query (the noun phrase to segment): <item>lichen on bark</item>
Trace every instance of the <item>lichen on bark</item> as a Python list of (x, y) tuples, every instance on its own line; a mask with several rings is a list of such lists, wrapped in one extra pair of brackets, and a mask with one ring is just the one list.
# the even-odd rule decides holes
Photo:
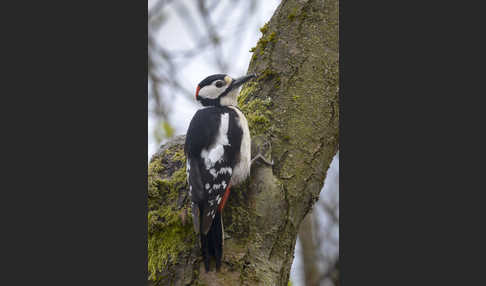
[(268, 23), (261, 29), (262, 37), (255, 49), (248, 71), (259, 74), (258, 79), (243, 86), (238, 102), (249, 123), (252, 137), (252, 154), (258, 149), (275, 162), (270, 166), (257, 162), (252, 167), (250, 178), (240, 186), (233, 188), (223, 215), (225, 235), (222, 271), (205, 273), (202, 268), (197, 237), (192, 230), (191, 215), (187, 215), (186, 224), (181, 224), (180, 215), (188, 210), (185, 176), (185, 159), (183, 155), (183, 136), (163, 147), (153, 156), (149, 170), (149, 266), (151, 283), (155, 285), (287, 285), (299, 226), (318, 198), (328, 167), (338, 147), (339, 110), (338, 93), (338, 1), (310, 0), (306, 1), (288, 0), (281, 3)]

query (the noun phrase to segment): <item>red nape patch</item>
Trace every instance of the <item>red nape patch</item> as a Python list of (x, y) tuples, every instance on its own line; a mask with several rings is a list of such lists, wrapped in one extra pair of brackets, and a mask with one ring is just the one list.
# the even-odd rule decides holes
[(200, 88), (200, 87), (198, 84), (195, 95), (196, 101), (198, 99), (198, 95)]
[(224, 207), (226, 203), (228, 198), (229, 198), (230, 190), (230, 186), (229, 184), (223, 196), (221, 204), (218, 207), (218, 211), (222, 211), (222, 210)]

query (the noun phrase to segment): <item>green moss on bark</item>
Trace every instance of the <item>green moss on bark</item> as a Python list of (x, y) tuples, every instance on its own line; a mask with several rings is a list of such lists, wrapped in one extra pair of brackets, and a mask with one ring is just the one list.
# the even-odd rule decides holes
[(185, 164), (185, 158), (182, 148), (169, 148), (154, 157), (149, 165), (148, 172), (148, 258), (149, 280), (158, 281), (165, 278), (164, 275), (169, 275), (168, 266), (176, 263), (177, 259), (182, 256), (183, 252), (190, 252), (195, 242), (195, 235), (193, 231), (191, 217), (183, 225), (180, 215), (180, 211), (177, 204), (178, 200), (187, 187)]
[[(258, 42), (256, 46), (250, 49), (250, 52), (254, 52), (258, 51), (258, 55), (263, 55), (264, 52), (266, 47), (267, 47), (268, 43), (275, 42), (276, 40), (277, 33), (274, 31), (267, 36), (266, 35), (267, 32), (269, 28), (268, 23), (267, 23), (262, 27), (260, 29), (262, 35)], [(253, 57), (255, 57), (256, 53), (255, 53), (252, 58), (252, 62), (253, 61)]]
[(180, 221), (167, 225), (163, 228), (150, 234), (148, 240), (148, 264), (150, 275), (149, 279), (154, 280), (159, 280), (163, 278), (163, 274), (158, 274), (161, 272), (167, 267), (168, 263), (172, 264), (177, 262), (179, 256), (182, 252), (189, 251), (193, 248), (188, 246), (194, 242), (194, 240), (190, 238), (193, 236), (193, 230), (191, 225), (183, 226)]
[[(270, 108), (272, 104), (272, 101), (270, 97), (263, 99), (257, 98), (253, 98), (253, 96), (258, 90), (259, 83), (262, 76), (260, 76), (258, 82), (252, 82), (245, 86), (242, 90), (238, 99), (238, 104), (240, 108), (245, 115), (247, 119), (249, 126), (250, 132), (252, 136), (260, 134), (265, 134), (269, 129), (271, 127), (270, 120), (271, 113)], [(263, 75), (264, 77), (268, 75)]]
[(262, 36), (255, 47), (254, 47), (249, 51), (252, 52), (259, 51), (259, 55), (263, 55), (263, 54), (268, 43), (277, 41), (276, 40), (276, 32), (273, 32), (267, 37)]

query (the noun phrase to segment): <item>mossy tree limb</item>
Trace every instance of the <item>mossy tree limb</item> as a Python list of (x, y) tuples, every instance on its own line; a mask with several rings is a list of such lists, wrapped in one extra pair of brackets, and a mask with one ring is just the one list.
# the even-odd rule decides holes
[[(253, 164), (250, 177), (245, 184), (233, 189), (223, 215), (225, 230), (224, 253), (222, 271), (205, 273), (201, 261), (197, 238), (194, 234), (186, 195), (185, 160), (183, 153), (183, 137), (178, 137), (172, 142), (163, 146), (152, 158), (149, 168), (149, 256), (150, 285), (287, 285), (299, 226), (318, 198), (329, 165), (338, 148), (339, 107), (338, 96), (338, 1), (308, 0), (283, 0), (268, 23), (261, 29), (263, 36), (255, 48), (248, 72), (256, 72), (259, 76), (257, 80), (243, 86), (238, 104), (248, 118), (252, 135), (252, 152), (259, 148), (265, 157), (274, 161), (274, 167), (258, 163)], [(185, 214), (185, 225), (181, 220), (181, 214)]]

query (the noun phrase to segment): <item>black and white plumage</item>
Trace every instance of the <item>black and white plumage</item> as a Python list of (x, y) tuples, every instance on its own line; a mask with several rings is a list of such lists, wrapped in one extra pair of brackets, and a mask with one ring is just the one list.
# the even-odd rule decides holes
[(186, 135), (185, 150), (187, 161), (186, 169), (195, 231), (201, 235), (201, 245), (206, 271), (209, 271), (209, 260), (211, 255), (216, 258), (216, 266), (218, 270), (221, 264), (223, 240), (223, 226), (221, 213), (230, 193), (230, 187), (239, 184), (249, 176), (251, 161), (251, 140), (247, 121), (244, 115), (237, 107), (238, 88), (245, 82), (255, 77), (255, 75), (245, 76), (235, 80), (225, 74), (217, 74), (208, 77), (199, 83), (196, 92), (196, 98), (204, 107), (196, 112), (192, 119)]

